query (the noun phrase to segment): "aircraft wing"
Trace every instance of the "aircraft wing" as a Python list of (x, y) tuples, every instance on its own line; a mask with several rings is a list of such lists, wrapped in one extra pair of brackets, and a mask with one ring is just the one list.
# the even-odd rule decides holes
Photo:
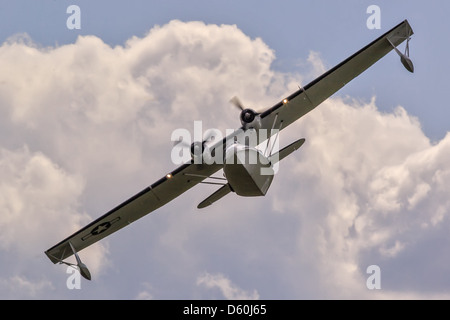
[(414, 33), (407, 20), (405, 20), (351, 56), (322, 75), (280, 102), (271, 108), (261, 113), (261, 128), (265, 129), (269, 129), (273, 128), (281, 130), (301, 117), (313, 109), (371, 66), (385, 55), (410, 37)]
[(155, 210), (169, 202), (222, 168), (222, 165), (215, 164), (207, 165), (188, 163), (179, 167), (126, 201), (60, 242), (45, 252), (49, 259), (54, 263), (60, 262), (73, 254), (72, 250), (69, 241), (77, 252), (87, 247), (149, 213)]

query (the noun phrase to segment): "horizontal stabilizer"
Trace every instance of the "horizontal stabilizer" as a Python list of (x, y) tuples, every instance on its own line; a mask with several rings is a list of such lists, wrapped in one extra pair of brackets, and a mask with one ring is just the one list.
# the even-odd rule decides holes
[(279, 161), (280, 161), (293, 152), (301, 147), (305, 141), (304, 137), (292, 143), (281, 150), (277, 153), (271, 155), (269, 159), (272, 163), (273, 164)]
[(199, 204), (197, 208), (200, 209), (204, 208), (212, 204), (220, 199), (232, 191), (229, 184), (227, 184), (225, 185), (212, 194), (207, 198)]

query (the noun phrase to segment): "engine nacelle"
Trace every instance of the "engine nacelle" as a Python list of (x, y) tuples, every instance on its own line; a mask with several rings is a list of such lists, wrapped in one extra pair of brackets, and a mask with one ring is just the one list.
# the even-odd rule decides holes
[(259, 114), (253, 110), (251, 109), (245, 109), (241, 111), (240, 118), (241, 123), (245, 130), (246, 129), (252, 128), (259, 129), (261, 126), (261, 118)]
[(203, 154), (205, 150), (205, 142), (204, 142), (197, 141), (192, 143), (190, 149), (191, 153), (191, 157), (195, 164), (201, 164), (203, 161)]
[(195, 165), (196, 164), (204, 164), (202, 163), (210, 164), (214, 163), (215, 159), (215, 153), (217, 152), (214, 152), (207, 146), (205, 141), (201, 142), (197, 141), (198, 142), (193, 142), (190, 149), (191, 153), (191, 157)]

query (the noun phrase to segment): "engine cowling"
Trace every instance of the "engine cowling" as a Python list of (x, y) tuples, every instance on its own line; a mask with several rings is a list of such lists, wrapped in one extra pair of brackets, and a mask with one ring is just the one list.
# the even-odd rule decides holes
[(245, 109), (243, 110), (242, 110), (240, 115), (240, 119), (242, 126), (246, 129), (252, 128), (259, 129), (261, 126), (261, 119), (259, 114), (253, 110), (251, 109)]
[(199, 164), (203, 162), (203, 154), (205, 150), (205, 142), (204, 142), (197, 141), (192, 143), (190, 148), (191, 154), (191, 156), (194, 161), (194, 163)]
[(191, 157), (194, 163), (197, 164), (213, 164), (216, 160), (217, 162), (216, 156), (218, 157), (220, 162), (222, 159), (222, 153), (220, 153), (216, 152), (218, 148), (214, 149), (210, 149), (206, 144), (206, 141), (201, 142), (197, 141), (198, 142), (193, 142), (190, 149), (191, 153)]
[(192, 143), (190, 148), (191, 154), (192, 157), (199, 156), (202, 154), (205, 148), (205, 144), (201, 142), (197, 141)]

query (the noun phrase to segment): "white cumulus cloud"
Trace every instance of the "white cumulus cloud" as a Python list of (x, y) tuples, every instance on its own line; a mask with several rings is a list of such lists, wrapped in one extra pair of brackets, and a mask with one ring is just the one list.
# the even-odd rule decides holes
[(216, 288), (219, 289), (225, 299), (230, 300), (258, 300), (259, 296), (258, 292), (254, 289), (251, 293), (240, 288), (229, 279), (222, 274), (213, 274), (205, 273), (197, 278), (197, 285), (206, 287), (208, 289), (212, 289)]

